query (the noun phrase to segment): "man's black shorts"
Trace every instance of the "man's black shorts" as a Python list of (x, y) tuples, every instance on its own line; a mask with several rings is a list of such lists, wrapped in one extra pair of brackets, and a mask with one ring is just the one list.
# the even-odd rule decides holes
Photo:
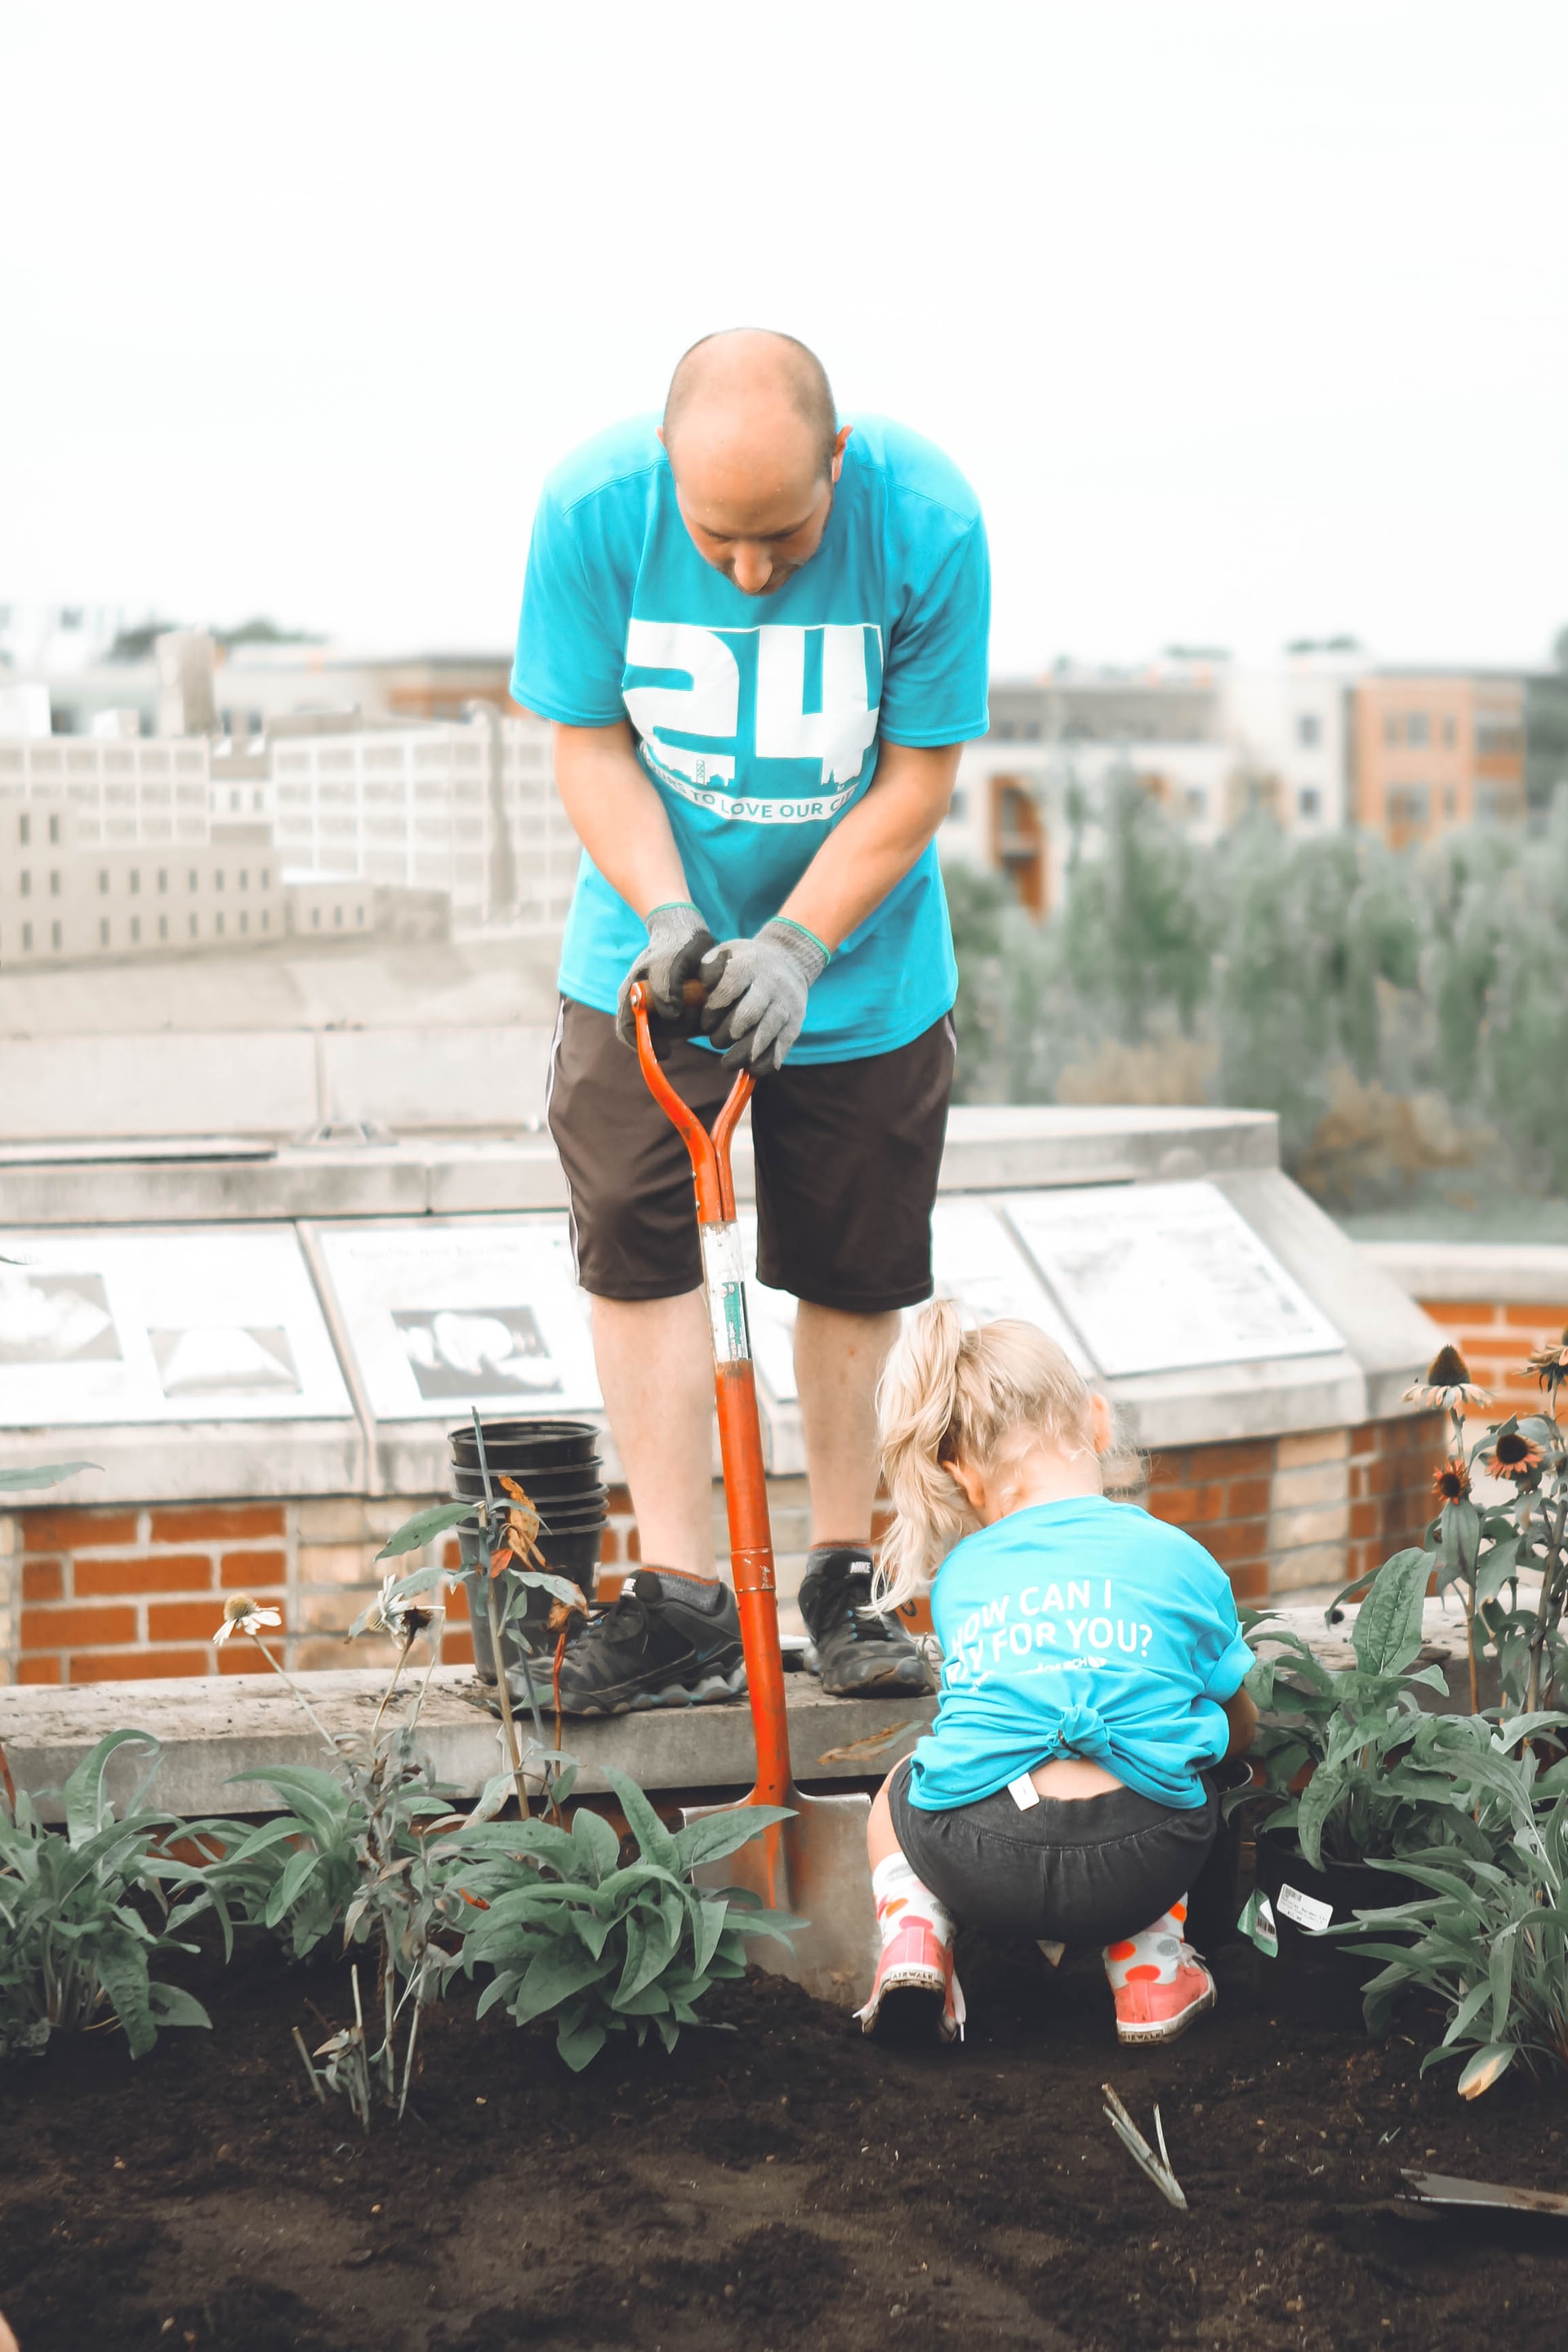
[[(855, 1313), (878, 1313), (917, 1304), (931, 1296), (931, 1225), (956, 1052), (952, 1020), (945, 1015), (909, 1045), (866, 1059), (785, 1067), (759, 1080), (751, 1108), (756, 1177), (759, 1277), (764, 1284), (815, 1304)], [(701, 1272), (689, 1161), (685, 1147), (646, 1087), (637, 1057), (617, 1037), (613, 1017), (563, 998), (552, 1048), (547, 1118), (567, 1176), (578, 1277), (589, 1293), (628, 1302), (679, 1296), (700, 1287)], [(682, 1040), (672, 1045), (665, 1069), (710, 1129), (734, 1079), (717, 1054)]]

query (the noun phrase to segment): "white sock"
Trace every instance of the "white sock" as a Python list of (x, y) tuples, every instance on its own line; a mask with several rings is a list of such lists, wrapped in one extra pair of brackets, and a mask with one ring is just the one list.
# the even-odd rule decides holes
[(1184, 1954), (1184, 1932), (1188, 1909), (1184, 1893), (1162, 1916), (1139, 1934), (1107, 1946), (1102, 1955), (1106, 1974), (1113, 1990), (1119, 1990), (1133, 1978), (1151, 1982), (1168, 1983), (1174, 1981)]
[(957, 1924), (937, 1896), (921, 1881), (901, 1852), (897, 1852), (875, 1865), (872, 1874), (872, 1887), (881, 1943), (884, 1948), (895, 1934), (913, 1918), (931, 1925), (939, 1941), (951, 1950)]

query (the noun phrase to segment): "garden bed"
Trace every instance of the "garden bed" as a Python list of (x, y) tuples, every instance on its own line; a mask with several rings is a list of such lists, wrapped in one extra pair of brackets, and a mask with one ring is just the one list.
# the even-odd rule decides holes
[[(972, 2021), (963, 2050), (887, 2053), (783, 1979), (752, 1974), (710, 2002), (739, 2033), (686, 2032), (673, 2056), (614, 2044), (580, 2077), (559, 2063), (548, 2022), (519, 2032), (497, 2011), (478, 2025), (466, 1992), (429, 2013), (408, 2117), (400, 2128), (380, 2109), (365, 2139), (339, 2103), (318, 2107), (289, 2036), (297, 2023), (312, 2044), (350, 2015), (346, 1967), (286, 1967), (272, 1942), (247, 1934), (228, 1969), (205, 1956), (170, 1968), (209, 2005), (216, 2030), (169, 2032), (134, 2065), (117, 2034), (66, 2039), (0, 2076), (0, 2299), (26, 2352), (165, 2347), (240, 2352), (499, 2352), (515, 2345), (748, 2352), (1016, 2346), (1125, 2352), (1178, 2344), (1241, 2352), (1560, 2347), (1568, 2276), (1568, 2222), (1479, 2226), (1398, 2205), (1402, 2166), (1568, 2188), (1568, 2103), (1512, 2075), (1474, 2106), (1455, 2098), (1452, 2065), (1419, 2082), (1423, 2021), (1381, 2043), (1291, 2023), (1257, 1992), (1247, 1947), (1220, 1955), (1221, 2009), (1167, 2053), (1121, 2051), (1097, 1959), (1084, 1955), (1053, 1977), (1032, 1952), (968, 1942), (961, 1953)], [(1108, 2078), (1147, 2131), (1156, 2097), (1191, 2212), (1174, 2212), (1136, 2170), (1100, 2113)]]

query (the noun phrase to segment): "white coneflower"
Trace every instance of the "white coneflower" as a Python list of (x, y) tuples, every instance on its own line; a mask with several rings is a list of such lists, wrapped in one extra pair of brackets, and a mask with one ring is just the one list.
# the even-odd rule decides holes
[(1430, 1364), (1425, 1378), (1404, 1392), (1404, 1401), (1433, 1409), (1461, 1411), (1468, 1404), (1483, 1405), (1490, 1402), (1489, 1392), (1472, 1382), (1468, 1370), (1458, 1349), (1449, 1344), (1442, 1348)]
[(236, 1632), (256, 1639), (261, 1627), (281, 1626), (282, 1619), (279, 1610), (265, 1606), (246, 1593), (234, 1593), (225, 1602), (223, 1621), (213, 1637), (216, 1643), (222, 1644)]

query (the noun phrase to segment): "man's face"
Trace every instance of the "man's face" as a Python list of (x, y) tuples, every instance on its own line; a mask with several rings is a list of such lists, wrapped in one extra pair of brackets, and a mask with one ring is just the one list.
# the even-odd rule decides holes
[(776, 593), (817, 551), (828, 520), (849, 428), (845, 426), (836, 437), (826, 470), (815, 461), (803, 432), (786, 430), (766, 437), (705, 435), (695, 419), (681, 434), (671, 462), (681, 516), (700, 555), (748, 595), (762, 597)]

